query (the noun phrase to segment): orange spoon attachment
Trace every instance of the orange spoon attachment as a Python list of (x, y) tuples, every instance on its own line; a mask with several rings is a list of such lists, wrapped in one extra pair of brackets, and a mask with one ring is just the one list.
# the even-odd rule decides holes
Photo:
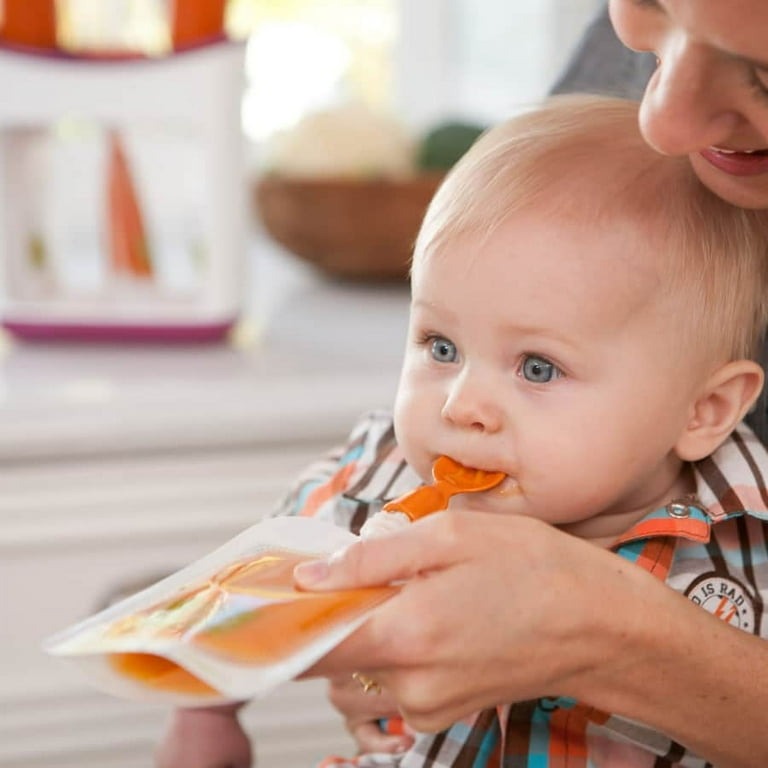
[(434, 463), (432, 470), (434, 485), (420, 487), (404, 495), (385, 504), (382, 509), (387, 512), (402, 512), (412, 521), (432, 513), (446, 508), (452, 495), (486, 491), (498, 486), (506, 476), (504, 472), (490, 472), (466, 467), (446, 456), (440, 456)]

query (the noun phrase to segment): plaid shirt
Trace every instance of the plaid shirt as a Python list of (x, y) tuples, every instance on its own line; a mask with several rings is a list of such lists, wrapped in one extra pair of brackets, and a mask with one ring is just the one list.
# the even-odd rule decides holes
[[(632, 527), (614, 546), (614, 551), (652, 573), (697, 604), (738, 628), (764, 637), (768, 636), (765, 603), (768, 599), (768, 493), (763, 476), (768, 474), (768, 453), (747, 426), (741, 425), (720, 449), (694, 466), (696, 496), (650, 513)], [(708, 764), (659, 732), (629, 720), (598, 711), (568, 699), (558, 698), (517, 703), (485, 710), (438, 734), (419, 735), (413, 748), (403, 755), (364, 756), (352, 759), (328, 758), (321, 766), (343, 768), (383, 766), (402, 768), (605, 768), (704, 768)], [(390, 414), (372, 413), (358, 423), (347, 445), (311, 467), (279, 509), (277, 514), (321, 516), (357, 533), (367, 518), (381, 509), (382, 504), (420, 485), (420, 479), (404, 461), (396, 443)]]

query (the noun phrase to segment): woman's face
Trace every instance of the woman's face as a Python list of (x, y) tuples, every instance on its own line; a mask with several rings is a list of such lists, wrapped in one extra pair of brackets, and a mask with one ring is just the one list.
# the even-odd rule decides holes
[(689, 156), (694, 170), (704, 184), (725, 200), (746, 208), (768, 208), (768, 0), (610, 0), (611, 19), (620, 39), (630, 48), (656, 53), (659, 64), (647, 87), (640, 112), (641, 129), (648, 143), (664, 154)]

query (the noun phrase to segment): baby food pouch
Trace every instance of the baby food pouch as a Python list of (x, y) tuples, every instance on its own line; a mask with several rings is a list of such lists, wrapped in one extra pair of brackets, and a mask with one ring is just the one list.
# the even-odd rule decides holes
[[(72, 658), (85, 667), (93, 684), (108, 692), (128, 698), (153, 699), (187, 707), (250, 698), (266, 693), (303, 672), (355, 630), (377, 606), (397, 592), (396, 586), (325, 592), (304, 592), (293, 587), (293, 569), (299, 562), (323, 556), (347, 546), (357, 539), (353, 534), (324, 520), (286, 517), (270, 519), (253, 526), (218, 549), (167, 578), (49, 639), (44, 646), (50, 654)], [(444, 508), (454, 494), (484, 492), (501, 484), (505, 474), (468, 468), (443, 455), (433, 464), (433, 484), (421, 487), (389, 503), (363, 527), (363, 535), (376, 536)]]
[(243, 699), (265, 694), (279, 684), (299, 675), (349, 635), (370, 615), (374, 608), (398, 591), (394, 586), (319, 593), (299, 591), (293, 585), (292, 571), (297, 563), (339, 550), (356, 539), (352, 534), (328, 522), (306, 518), (274, 518), (255, 525), (210, 554), (165, 579), (47, 640), (44, 647), (51, 654), (70, 658), (80, 663), (95, 686), (119, 696), (191, 706)]

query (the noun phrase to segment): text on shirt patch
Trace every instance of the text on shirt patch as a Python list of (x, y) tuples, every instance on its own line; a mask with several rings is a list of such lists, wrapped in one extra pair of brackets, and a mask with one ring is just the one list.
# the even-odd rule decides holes
[(710, 572), (699, 577), (689, 586), (685, 594), (690, 600), (729, 624), (748, 632), (754, 632), (756, 611), (753, 600), (746, 588), (734, 578)]

